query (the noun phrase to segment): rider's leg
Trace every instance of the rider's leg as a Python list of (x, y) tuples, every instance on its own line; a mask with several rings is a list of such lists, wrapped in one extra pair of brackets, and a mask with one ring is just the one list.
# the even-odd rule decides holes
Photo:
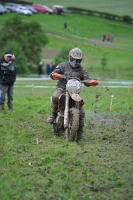
[(51, 111), (49, 116), (47, 120), (48, 123), (51, 123), (55, 120), (56, 114), (58, 107), (58, 101), (60, 94), (61, 96), (62, 91), (63, 90), (59, 88), (57, 89), (56, 89), (52, 96), (52, 97), (51, 101), (52, 99), (51, 104)]
[(9, 110), (13, 110), (13, 103), (12, 105), (13, 99), (13, 92), (14, 86), (12, 85), (10, 86), (8, 86), (7, 95), (8, 99), (7, 103), (8, 107)]
[(0, 110), (4, 110), (4, 103), (5, 101), (8, 88), (8, 86), (4, 84), (0, 84)]

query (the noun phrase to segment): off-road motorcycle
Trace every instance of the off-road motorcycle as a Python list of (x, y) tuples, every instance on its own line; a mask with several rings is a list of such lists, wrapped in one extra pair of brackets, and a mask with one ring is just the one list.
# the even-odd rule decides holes
[[(82, 98), (81, 99), (80, 94), (82, 87), (82, 83), (83, 83), (87, 86), (95, 86), (99, 83), (98, 82), (97, 80), (87, 80), (81, 81), (77, 78), (73, 78), (69, 77), (70, 78), (65, 78), (67, 80), (66, 89), (60, 96), (58, 102), (58, 108), (55, 120), (54, 121), (51, 125), (52, 125), (52, 131), (54, 135), (59, 136), (63, 135), (66, 140), (71, 141), (77, 141), (77, 135), (79, 127), (79, 122), (80, 110), (84, 104), (84, 102)], [(54, 74), (54, 80), (61, 80), (62, 76), (61, 74), (56, 74), (58, 73)], [(63, 78), (64, 79), (64, 75)]]

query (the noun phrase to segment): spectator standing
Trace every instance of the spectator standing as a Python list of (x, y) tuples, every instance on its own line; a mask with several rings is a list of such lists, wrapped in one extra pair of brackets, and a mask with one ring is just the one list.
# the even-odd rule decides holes
[(51, 71), (50, 64), (48, 62), (46, 65), (46, 75), (50, 75)]
[(104, 42), (106, 39), (106, 35), (104, 33), (102, 41)]
[(67, 23), (66, 22), (63, 23), (64, 25), (65, 30), (67, 27)]
[(5, 104), (6, 94), (7, 96), (7, 102), (8, 108), (9, 110), (13, 110), (13, 97), (14, 83), (16, 80), (16, 67), (14, 62), (15, 58), (15, 56), (9, 51), (7, 51), (2, 57), (0, 60), (0, 85), (1, 89), (0, 100), (0, 110), (4, 110), (4, 102)]
[(114, 40), (113, 36), (111, 36), (110, 41), (113, 42), (113, 38)]
[(110, 35), (107, 36), (107, 41), (110, 41)]
[(55, 62), (53, 62), (51, 68), (51, 74), (55, 69), (56, 67)]
[(43, 62), (39, 62), (39, 63), (37, 67), (38, 77), (41, 78), (42, 76), (42, 72)]
[(76, 34), (76, 28), (77, 27), (73, 26), (73, 34)]

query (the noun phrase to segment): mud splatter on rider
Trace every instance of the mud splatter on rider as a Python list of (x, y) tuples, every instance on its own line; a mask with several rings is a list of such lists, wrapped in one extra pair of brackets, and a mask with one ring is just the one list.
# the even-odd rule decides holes
[[(91, 79), (86, 71), (81, 64), (83, 57), (82, 51), (78, 48), (73, 48), (69, 53), (69, 60), (65, 62), (59, 64), (56, 68), (50, 75), (51, 78), (54, 79), (54, 73), (62, 74), (65, 77), (75, 77), (80, 79), (81, 80), (91, 80)], [(51, 112), (50, 115), (47, 120), (48, 123), (52, 123), (54, 120), (56, 116), (56, 112), (58, 108), (58, 99), (61, 94), (66, 88), (66, 80), (64, 79), (65, 80), (60, 80), (57, 82), (57, 86), (55, 91), (52, 96), (51, 108)], [(79, 139), (82, 137), (83, 133), (84, 122), (85, 114), (83, 106), (80, 111), (80, 118), (79, 123), (78, 138)], [(88, 86), (90, 85), (85, 85)]]

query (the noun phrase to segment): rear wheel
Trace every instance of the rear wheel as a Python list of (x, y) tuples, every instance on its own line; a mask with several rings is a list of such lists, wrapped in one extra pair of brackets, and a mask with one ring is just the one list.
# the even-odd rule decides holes
[(52, 130), (53, 134), (57, 136), (61, 136), (64, 129), (63, 124), (64, 119), (61, 115), (60, 117), (56, 117), (55, 121), (52, 123)]

